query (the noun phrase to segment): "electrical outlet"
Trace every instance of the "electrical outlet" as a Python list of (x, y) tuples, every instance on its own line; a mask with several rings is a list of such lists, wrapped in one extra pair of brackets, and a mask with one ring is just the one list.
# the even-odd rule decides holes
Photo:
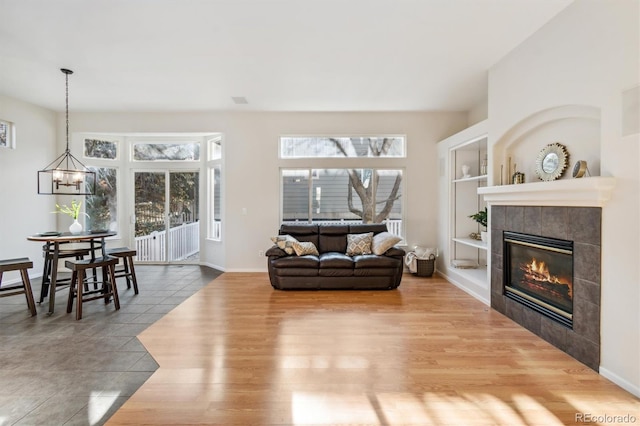
[(262, 250), (259, 250), (258, 252), (258, 256), (263, 257), (265, 254), (266, 253)]

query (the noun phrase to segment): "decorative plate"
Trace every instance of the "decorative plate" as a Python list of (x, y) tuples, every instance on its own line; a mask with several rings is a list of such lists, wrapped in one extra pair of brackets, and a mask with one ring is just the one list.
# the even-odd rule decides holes
[(564, 172), (567, 166), (569, 155), (565, 146), (559, 143), (552, 143), (543, 148), (536, 159), (536, 173), (541, 180), (546, 181), (552, 181), (558, 179)]
[(61, 232), (51, 231), (47, 232), (44, 232), (37, 235), (40, 236), (45, 237), (52, 236), (60, 236), (61, 234)]

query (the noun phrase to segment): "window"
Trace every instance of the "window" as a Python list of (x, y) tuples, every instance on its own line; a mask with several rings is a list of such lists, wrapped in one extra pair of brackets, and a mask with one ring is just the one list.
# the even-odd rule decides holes
[(214, 240), (221, 240), (221, 195), (220, 191), (221, 183), (221, 165), (214, 165), (211, 170), (211, 216), (210, 214), (211, 219), (210, 238)]
[(281, 170), (281, 222), (300, 221), (314, 223), (339, 222), (386, 223), (390, 232), (404, 237), (403, 220), (403, 180), (402, 159), (406, 158), (406, 136), (328, 137), (320, 136), (298, 137), (280, 137), (279, 151), (283, 166)]
[(134, 161), (200, 161), (200, 143), (196, 142), (182, 143), (156, 143), (140, 142), (133, 144), (133, 157)]
[(209, 171), (209, 215), (210, 221), (208, 233), (208, 238), (217, 241), (221, 241), (222, 237), (222, 219), (221, 212), (222, 194), (221, 190), (222, 186), (222, 138), (218, 137), (208, 140), (209, 160), (207, 164)]
[(0, 120), (0, 148), (15, 148), (15, 129), (13, 123), (4, 120)]
[(210, 149), (210, 160), (220, 160), (222, 157), (222, 142), (220, 138), (216, 138), (208, 141)]
[(390, 137), (280, 137), (280, 155), (282, 159), (295, 158), (370, 158), (374, 157), (383, 158), (405, 158), (405, 138), (400, 136), (392, 136)]
[(386, 222), (390, 232), (402, 236), (402, 181), (403, 171), (399, 169), (283, 169), (281, 173), (282, 203), (282, 222), (302, 221), (307, 222), (321, 222), (348, 221), (368, 223), (379, 223)]
[[(118, 231), (117, 202), (117, 169), (113, 168), (95, 167), (89, 167), (90, 170), (96, 173), (95, 187), (95, 194), (86, 197), (85, 213), (89, 216), (85, 218), (86, 224), (86, 228), (89, 230), (108, 229), (112, 231)], [(93, 193), (93, 188), (88, 189)]]
[(117, 151), (118, 146), (117, 142), (113, 141), (104, 140), (96, 139), (84, 139), (84, 155), (86, 158), (101, 159), (108, 159), (112, 160), (117, 158)]

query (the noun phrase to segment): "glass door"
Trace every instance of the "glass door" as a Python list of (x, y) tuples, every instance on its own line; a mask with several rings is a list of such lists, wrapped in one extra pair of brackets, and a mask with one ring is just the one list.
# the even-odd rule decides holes
[(196, 262), (199, 258), (199, 178), (199, 173), (194, 171), (182, 172), (171, 172), (166, 171), (142, 171), (134, 172), (135, 240), (138, 261), (159, 263), (170, 262)]

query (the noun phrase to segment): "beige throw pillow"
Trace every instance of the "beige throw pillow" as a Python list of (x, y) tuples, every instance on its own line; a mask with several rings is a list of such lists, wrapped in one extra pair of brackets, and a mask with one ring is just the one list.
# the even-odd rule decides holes
[(277, 245), (280, 249), (284, 250), (287, 254), (292, 255), (294, 252), (293, 243), (298, 242), (295, 238), (289, 235), (279, 235), (271, 238), (272, 242)]
[(346, 254), (350, 256), (358, 255), (363, 254), (372, 254), (371, 247), (373, 236), (373, 231), (368, 233), (358, 234), (347, 234), (347, 250)]
[(319, 256), (319, 253), (315, 245), (311, 242), (299, 242), (297, 241), (293, 243), (293, 247), (295, 251), (296, 255), (300, 256), (307, 255), (314, 255)]
[(382, 255), (396, 244), (402, 240), (401, 238), (388, 232), (381, 232), (373, 237), (372, 244), (372, 250), (374, 254), (378, 255)]

